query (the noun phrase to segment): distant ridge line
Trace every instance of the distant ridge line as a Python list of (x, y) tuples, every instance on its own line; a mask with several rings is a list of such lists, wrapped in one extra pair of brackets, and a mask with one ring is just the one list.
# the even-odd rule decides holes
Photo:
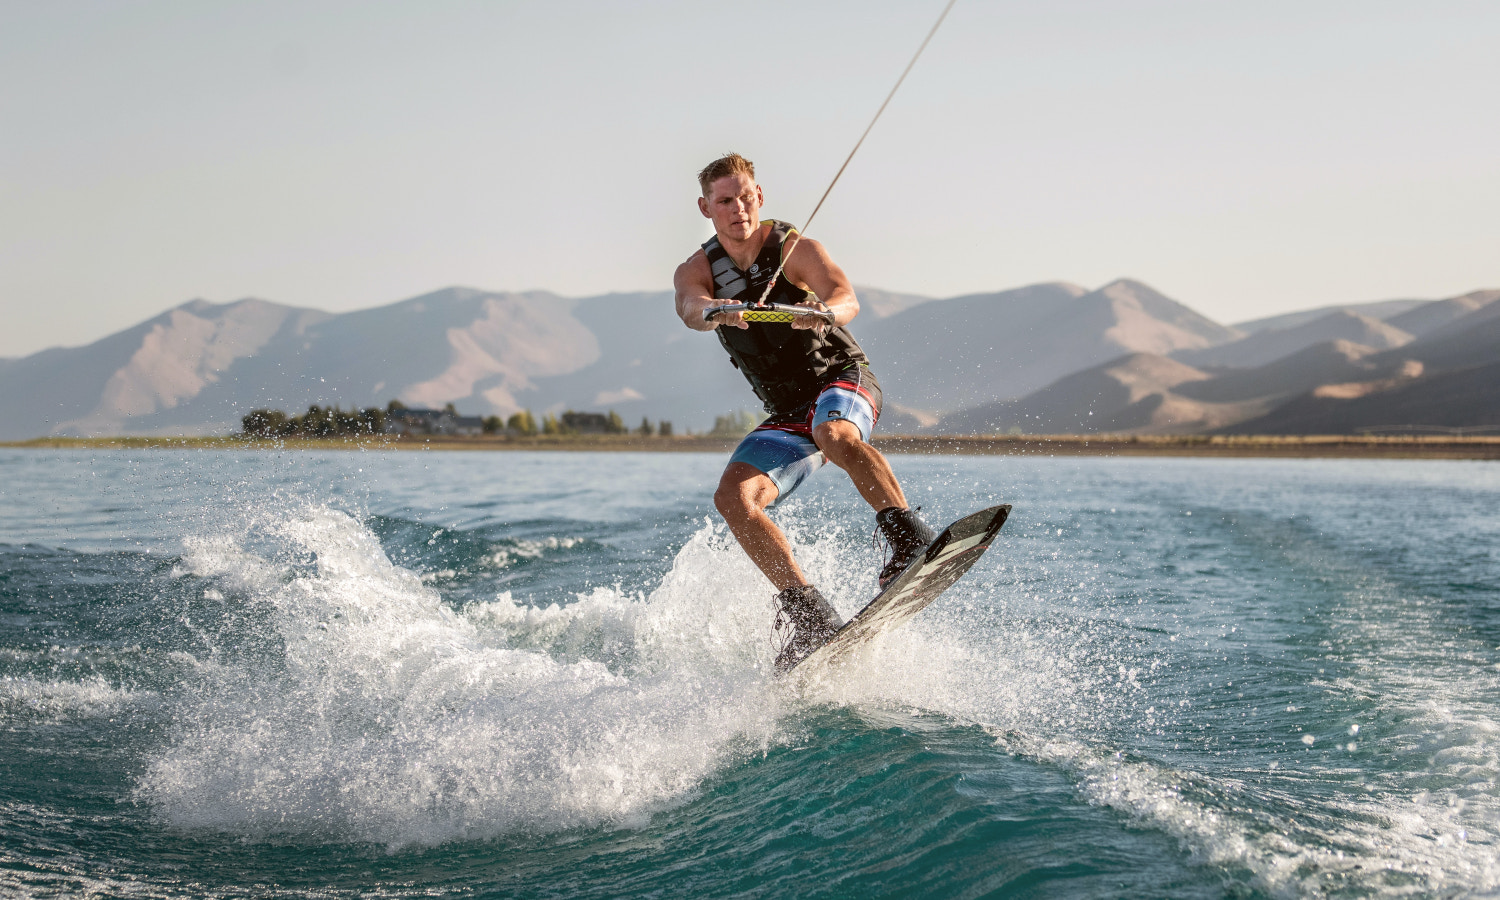
[[(939, 299), (860, 287), (865, 311), (853, 328), (880, 379), (887, 403), (881, 431), (912, 434), (1103, 433), (1352, 433), (1356, 427), (1399, 434), (1479, 434), (1500, 421), (1500, 289), (1481, 290), (1412, 308), (1394, 325), (1347, 310), (1326, 312), (1301, 326), (1245, 335), (1134, 279), (1120, 278), (1092, 290), (1062, 282), (1046, 282), (984, 294)], [(671, 421), (679, 431), (705, 428), (716, 418), (758, 405), (716, 341), (683, 329), (665, 290), (569, 298), (543, 291), (497, 292), (454, 286), (378, 307), (335, 314), (252, 297), (223, 304), (194, 299), (84, 347), (48, 349), (24, 358), (0, 360), (0, 440), (42, 435), (202, 435), (231, 433), (252, 408), (385, 407), (390, 400), (433, 409), (452, 403), (464, 415), (558, 414), (567, 409), (617, 413), (630, 424)]]
[(1500, 425), (1451, 426), (1413, 424), (1399, 425), (1356, 426), (1354, 433), (1365, 435), (1395, 435), (1408, 434), (1421, 435), (1425, 434), (1438, 435), (1467, 436), (1500, 435)]

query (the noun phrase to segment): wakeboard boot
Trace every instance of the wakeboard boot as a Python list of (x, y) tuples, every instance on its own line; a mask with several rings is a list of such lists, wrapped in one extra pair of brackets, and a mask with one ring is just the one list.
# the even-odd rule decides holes
[(813, 585), (792, 586), (775, 597), (779, 611), (778, 622), (783, 614), (793, 627), (793, 633), (777, 657), (775, 667), (778, 674), (785, 674), (835, 635), (843, 623), (831, 605)]
[(890, 549), (891, 556), (879, 574), (879, 585), (882, 589), (905, 570), (938, 536), (920, 517), (917, 509), (890, 507), (879, 512), (876, 517), (878, 528)]

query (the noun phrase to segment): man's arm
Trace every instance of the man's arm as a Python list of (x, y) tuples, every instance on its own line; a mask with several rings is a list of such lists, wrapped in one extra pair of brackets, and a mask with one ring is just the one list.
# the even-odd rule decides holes
[[(831, 258), (821, 243), (812, 239), (802, 238), (786, 261), (783, 276), (804, 289), (812, 291), (823, 306), (835, 314), (834, 325), (845, 326), (859, 314), (860, 306), (848, 278), (843, 271)], [(793, 328), (825, 327), (823, 320), (812, 317), (797, 317), (792, 324)], [(808, 302), (800, 305), (816, 306), (816, 302)]]
[(723, 304), (725, 302), (714, 298), (712, 272), (704, 252), (700, 250), (678, 267), (674, 276), (676, 312), (688, 328), (699, 331), (712, 331), (718, 324), (726, 324), (745, 329), (749, 327), (740, 313), (721, 313), (712, 321), (705, 321), (703, 315), (706, 308)]

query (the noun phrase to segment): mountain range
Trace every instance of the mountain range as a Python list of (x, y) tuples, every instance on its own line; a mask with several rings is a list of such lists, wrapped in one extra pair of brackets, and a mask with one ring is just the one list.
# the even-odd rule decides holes
[[(1395, 426), (1500, 427), (1500, 289), (1440, 300), (1399, 300), (1308, 310), (1226, 327), (1137, 281), (1121, 279), (1094, 290), (1060, 282), (944, 299), (859, 288), (863, 311), (851, 328), (870, 356), (886, 397), (882, 431), (960, 433), (1193, 432), (1330, 433)], [(504, 416), (516, 411), (615, 410), (631, 422), (643, 417), (673, 421), (678, 430), (703, 429), (717, 415), (758, 404), (712, 335), (688, 330), (675, 316), (670, 292), (621, 293), (569, 299), (546, 292), (498, 293), (454, 287), (373, 309), (336, 314), (251, 298), (221, 305), (196, 299), (84, 347), (50, 349), (20, 359), (0, 359), (0, 440), (44, 435), (193, 434), (232, 432), (252, 407), (304, 410), (309, 404), (442, 406), (451, 402), (463, 413)]]

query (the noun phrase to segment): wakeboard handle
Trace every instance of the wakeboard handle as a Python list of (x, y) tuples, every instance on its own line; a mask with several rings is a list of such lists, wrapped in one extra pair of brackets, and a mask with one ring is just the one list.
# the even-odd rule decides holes
[(714, 316), (723, 312), (742, 312), (746, 321), (788, 323), (796, 316), (811, 316), (821, 318), (831, 325), (835, 323), (835, 314), (830, 310), (820, 310), (807, 307), (786, 304), (772, 303), (761, 305), (737, 303), (711, 307), (704, 310), (704, 321), (711, 321)]

